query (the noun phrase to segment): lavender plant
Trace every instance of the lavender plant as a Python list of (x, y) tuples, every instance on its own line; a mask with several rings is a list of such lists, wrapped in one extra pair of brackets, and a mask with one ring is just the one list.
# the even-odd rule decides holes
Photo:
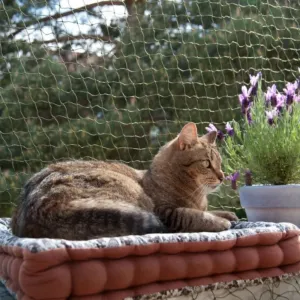
[(261, 87), (261, 72), (254, 76), (250, 76), (250, 87), (243, 86), (239, 98), (241, 109), (243, 116), (242, 122), (233, 121), (226, 124), (225, 135), (212, 124), (206, 130), (214, 130), (218, 131), (218, 137), (222, 137), (221, 148), (223, 159), (224, 169), (229, 175), (226, 179), (231, 180), (232, 188), (237, 189), (237, 181), (241, 181), (244, 178), (246, 185), (259, 184), (284, 185), (294, 183), (300, 183), (300, 81), (297, 80), (293, 83), (288, 82), (282, 92), (279, 92), (275, 84), (268, 88), (265, 94)]

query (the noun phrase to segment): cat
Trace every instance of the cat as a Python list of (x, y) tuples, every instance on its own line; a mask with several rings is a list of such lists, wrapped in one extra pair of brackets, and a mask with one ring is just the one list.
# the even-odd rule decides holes
[(232, 221), (238, 220), (234, 213), (225, 211), (207, 211), (207, 194), (216, 189), (223, 181), (224, 175), (221, 169), (221, 158), (216, 146), (216, 132), (212, 131), (198, 138), (197, 128), (194, 123), (188, 123), (182, 129), (179, 135), (160, 149), (148, 170), (136, 170), (124, 164), (100, 161), (69, 161), (52, 164), (33, 176), (25, 185), (20, 196), (20, 201), (12, 218), (12, 230), (15, 235), (20, 237), (41, 238), (54, 238), (72, 240), (85, 240), (94, 238), (154, 233), (175, 232), (217, 232), (229, 229)]

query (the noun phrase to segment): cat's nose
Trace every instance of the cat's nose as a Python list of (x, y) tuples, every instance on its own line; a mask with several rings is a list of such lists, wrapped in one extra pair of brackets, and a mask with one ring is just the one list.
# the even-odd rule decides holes
[(220, 181), (220, 182), (224, 182), (223, 181), (225, 177), (223, 172), (221, 171), (218, 175), (218, 177)]

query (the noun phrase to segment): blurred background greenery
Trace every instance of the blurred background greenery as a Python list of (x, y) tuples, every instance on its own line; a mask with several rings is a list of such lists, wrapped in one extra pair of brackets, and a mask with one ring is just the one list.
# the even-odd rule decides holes
[[(300, 2), (290, 0), (164, 0), (114, 1), (2, 0), (0, 4), (0, 216), (10, 216), (21, 187), (29, 176), (51, 162), (76, 158), (118, 160), (137, 168), (146, 168), (161, 145), (177, 134), (183, 124), (189, 120), (197, 123), (199, 132), (203, 134), (205, 126), (212, 122), (222, 129), (226, 121), (241, 118), (238, 96), (241, 85), (249, 82), (249, 75), (262, 70), (264, 86), (275, 83), (282, 87), (285, 81), (294, 80), (299, 66), (300, 44)], [(212, 206), (227, 206), (238, 209), (239, 217), (243, 215), (237, 194), (225, 186), (218, 193), (210, 197)]]

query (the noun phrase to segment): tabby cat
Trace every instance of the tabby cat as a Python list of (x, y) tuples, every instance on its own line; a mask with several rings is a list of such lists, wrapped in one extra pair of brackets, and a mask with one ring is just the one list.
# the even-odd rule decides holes
[(229, 229), (232, 221), (237, 219), (233, 213), (224, 211), (207, 211), (207, 194), (214, 190), (222, 183), (224, 175), (221, 169), (221, 158), (215, 144), (216, 132), (211, 132), (198, 138), (196, 124), (188, 123), (183, 128), (178, 136), (163, 147), (155, 157), (149, 169), (145, 171), (136, 170), (123, 164), (98, 161), (76, 161), (62, 162), (50, 165), (32, 177), (26, 184), (22, 191), (19, 204), (12, 219), (12, 229), (14, 234), (21, 237), (43, 238), (41, 237), (75, 240), (83, 240), (102, 237), (129, 235), (138, 235), (163, 232), (196, 232), (203, 231), (216, 232)]

